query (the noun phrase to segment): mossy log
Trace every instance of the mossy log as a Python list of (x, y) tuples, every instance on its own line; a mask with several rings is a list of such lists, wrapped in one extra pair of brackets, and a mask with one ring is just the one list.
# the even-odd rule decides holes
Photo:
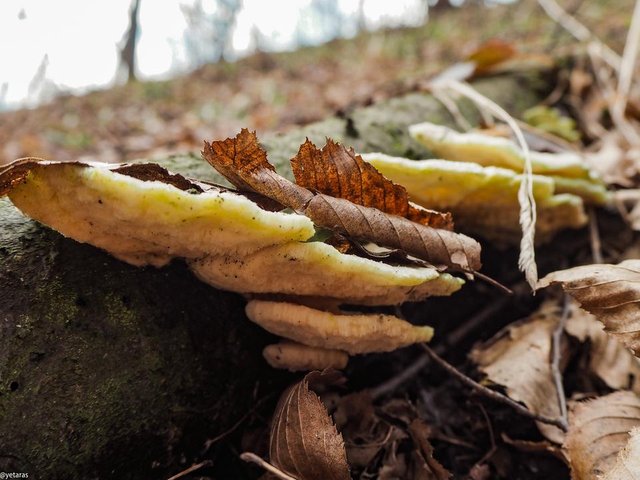
[[(282, 383), (261, 358), (261, 349), (272, 338), (245, 319), (243, 297), (201, 284), (179, 260), (162, 269), (132, 267), (91, 246), (70, 240), (24, 217), (5, 198), (0, 205), (0, 471), (28, 472), (30, 478), (158, 478), (175, 468), (179, 457), (189, 458), (206, 437), (218, 435), (249, 410), (258, 380), (263, 393), (280, 390)], [(326, 135), (363, 151), (381, 150), (393, 155), (418, 157), (426, 153), (408, 137), (406, 126), (421, 121), (452, 123), (449, 113), (429, 94), (416, 93), (353, 111), (345, 118), (333, 118), (277, 136), (263, 136), (271, 161), (289, 176), (288, 161), (306, 137), (322, 146)], [(477, 86), (512, 112), (516, 113), (535, 104), (543, 94), (535, 87), (545, 83), (538, 78), (511, 76), (483, 80)], [(221, 181), (196, 154), (159, 160), (167, 168), (197, 178)], [(477, 117), (472, 107), (464, 110), (470, 118)]]

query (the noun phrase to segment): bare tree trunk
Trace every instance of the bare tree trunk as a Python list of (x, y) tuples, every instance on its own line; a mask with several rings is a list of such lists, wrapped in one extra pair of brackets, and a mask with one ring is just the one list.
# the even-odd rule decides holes
[(138, 15), (140, 4), (140, 0), (132, 0), (129, 17), (129, 27), (126, 36), (126, 41), (120, 53), (121, 61), (121, 65), (125, 66), (127, 70), (127, 78), (129, 82), (136, 80), (135, 63), (135, 53), (137, 40), (137, 36), (139, 24)]

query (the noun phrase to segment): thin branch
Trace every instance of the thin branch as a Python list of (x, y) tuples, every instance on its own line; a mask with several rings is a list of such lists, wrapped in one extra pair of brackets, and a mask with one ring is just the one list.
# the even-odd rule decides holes
[(207, 467), (213, 465), (213, 462), (210, 460), (205, 460), (205, 461), (195, 464), (173, 476), (167, 480), (176, 480), (196, 471), (204, 467)]
[[(498, 313), (510, 301), (510, 297), (502, 296), (496, 300), (488, 303), (485, 307), (455, 329), (449, 333), (439, 345), (435, 347), (435, 351), (440, 354), (446, 350), (456, 345), (476, 329), (480, 327), (489, 318)], [(374, 400), (394, 391), (420, 373), (431, 361), (428, 355), (424, 354), (415, 359), (414, 362), (397, 374), (380, 384), (370, 389), (370, 394)], [(396, 316), (401, 316), (396, 313)]]
[(254, 404), (252, 408), (239, 418), (239, 420), (228, 429), (212, 439), (205, 440), (205, 444), (204, 449), (201, 454), (202, 455), (208, 452), (212, 445), (231, 434), (251, 415), (256, 412), (261, 405), (267, 400), (273, 397), (273, 395), (269, 394), (259, 400)]
[(484, 386), (465, 375), (458, 370), (435, 353), (430, 347), (425, 344), (420, 345), (426, 351), (430, 358), (453, 376), (463, 383), (471, 388), (479, 394), (498, 402), (508, 406), (512, 408), (522, 415), (540, 422), (558, 427), (563, 431), (567, 432), (567, 427), (563, 419), (557, 418), (551, 418), (533, 413), (521, 404), (513, 400), (505, 395)]
[(598, 224), (597, 216), (593, 207), (589, 208), (589, 219), (590, 241), (592, 254), (593, 264), (600, 264), (604, 263), (603, 261), (601, 240), (599, 231)]
[(470, 471), (474, 468), (484, 463), (496, 453), (497, 447), (495, 440), (495, 436), (491, 422), (486, 410), (482, 404), (478, 402), (478, 406), (481, 411), (484, 418), (487, 424), (490, 439), (491, 447), (485, 454), (481, 459), (476, 462)]
[(390, 378), (386, 381), (370, 389), (370, 395), (374, 400), (394, 391), (417, 375), (430, 363), (430, 358), (426, 355), (421, 355), (413, 363), (396, 375)]
[(564, 390), (562, 373), (560, 368), (560, 364), (562, 356), (561, 340), (564, 332), (569, 313), (569, 307), (570, 303), (569, 296), (565, 293), (562, 314), (554, 331), (552, 337), (552, 356), (551, 369), (556, 389), (558, 402), (560, 410), (561, 420), (564, 427), (562, 429), (566, 432), (568, 428), (568, 418), (566, 397)]
[(615, 80), (611, 74), (611, 70), (607, 68), (600, 68), (599, 63), (602, 59), (594, 49), (590, 47), (587, 51), (595, 76), (597, 84), (607, 105), (609, 111), (614, 125), (627, 142), (632, 145), (636, 145), (640, 143), (640, 136), (632, 124), (628, 121), (624, 112), (618, 112), (615, 104), (617, 100), (617, 92), (614, 84)]
[(619, 55), (595, 36), (587, 27), (567, 12), (554, 0), (538, 0), (539, 4), (551, 19), (559, 24), (573, 36), (581, 42), (590, 42), (594, 44), (598, 53), (609, 66), (617, 71), (620, 69), (621, 59)]
[(253, 453), (249, 452), (245, 452), (240, 455), (241, 459), (247, 462), (255, 463), (262, 468), (270, 473), (283, 480), (299, 480), (289, 475), (267, 462), (257, 455)]
[(511, 289), (489, 276), (477, 271), (473, 271), (471, 275), (477, 276), (481, 280), (490, 285), (494, 287), (503, 293), (510, 296), (514, 293)]

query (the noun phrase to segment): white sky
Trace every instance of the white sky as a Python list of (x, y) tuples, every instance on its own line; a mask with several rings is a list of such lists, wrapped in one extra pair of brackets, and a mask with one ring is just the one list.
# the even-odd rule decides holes
[[(29, 92), (29, 85), (47, 55), (46, 78), (66, 90), (90, 89), (106, 85), (114, 81), (119, 59), (117, 45), (127, 29), (130, 0), (0, 0), (0, 102), (14, 106), (20, 103), (31, 105), (37, 103), (38, 92)], [(180, 8), (180, 4), (190, 4), (194, 0), (141, 0), (139, 41), (137, 46), (138, 72), (142, 78), (165, 78), (176, 72), (184, 71), (189, 65), (183, 37), (187, 24)], [(233, 34), (233, 49), (238, 57), (252, 50), (252, 31), (258, 28), (267, 48), (274, 50), (293, 49), (295, 45), (297, 27), (303, 28), (307, 39), (315, 43), (327, 40), (328, 32), (306, 15), (312, 0), (243, 0)], [(365, 0), (364, 9), (368, 28), (377, 28), (384, 25), (419, 25), (424, 19), (415, 12), (422, 12), (423, 4), (421, 0)], [(338, 6), (348, 20), (341, 28), (341, 35), (352, 35), (355, 31), (355, 21), (359, 0), (338, 0)], [(202, 3), (207, 11), (215, 9), (215, 0), (207, 0)], [(6, 82), (7, 86), (3, 96), (3, 87)]]

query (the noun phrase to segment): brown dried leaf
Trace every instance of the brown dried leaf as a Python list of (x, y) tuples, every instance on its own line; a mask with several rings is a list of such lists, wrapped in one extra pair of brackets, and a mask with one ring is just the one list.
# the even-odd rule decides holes
[(602, 480), (638, 480), (640, 477), (640, 428), (634, 428), (630, 433), (630, 438), (625, 448), (619, 452), (615, 463), (612, 469), (605, 474)]
[(240, 189), (250, 188), (307, 216), (317, 225), (331, 230), (356, 240), (371, 241), (383, 246), (400, 249), (416, 257), (434, 264), (474, 271), (480, 268), (480, 245), (474, 240), (464, 235), (422, 225), (401, 217), (384, 213), (377, 209), (355, 204), (347, 200), (322, 194), (314, 194), (305, 188), (295, 184), (278, 175), (266, 159), (266, 152), (259, 147), (255, 134), (243, 129), (235, 138), (204, 145), (203, 157)]
[[(640, 427), (640, 398), (632, 392), (617, 392), (585, 402), (573, 403), (569, 418), (569, 429), (564, 446), (571, 466), (573, 480), (595, 480), (610, 472), (616, 463), (616, 456), (627, 444), (629, 440), (629, 433), (632, 429)], [(618, 480), (622, 477), (607, 477)]]
[(564, 290), (578, 301), (584, 309), (594, 314), (605, 326), (605, 331), (616, 338), (633, 351), (636, 356), (640, 356), (640, 316), (638, 310), (640, 303), (640, 260), (626, 260), (617, 265), (587, 265), (551, 273), (540, 281), (538, 288), (543, 288), (552, 284), (560, 284)]
[(620, 342), (615, 338), (606, 334), (601, 323), (592, 315), (579, 308), (576, 303), (572, 303), (571, 315), (566, 324), (566, 332), (582, 342), (589, 342), (589, 352), (588, 363), (589, 369), (609, 387), (616, 390), (623, 390), (630, 389), (640, 394), (640, 359), (636, 357)]
[(476, 271), (480, 269), (480, 245), (474, 240), (467, 236), (446, 230), (437, 229), (421, 225), (401, 217), (384, 213), (376, 209), (357, 205), (349, 201), (317, 193), (302, 212), (317, 225), (329, 228), (356, 240), (371, 241), (380, 245), (405, 251), (409, 254), (433, 264)]
[(260, 147), (256, 133), (243, 128), (236, 137), (204, 144), (203, 157), (221, 174), (241, 191), (255, 191), (295, 210), (303, 209), (305, 204), (313, 197), (312, 193), (279, 175), (268, 161), (266, 151)]
[(270, 461), (279, 469), (301, 480), (350, 480), (350, 476), (343, 439), (318, 396), (309, 389), (309, 374), (301, 381), (288, 388), (281, 397), (274, 415), (270, 437)]
[(291, 159), (291, 165), (297, 184), (311, 190), (337, 198), (342, 198), (359, 205), (375, 208), (383, 212), (399, 216), (424, 225), (453, 231), (453, 222), (451, 214), (438, 212), (420, 207), (409, 202), (407, 192), (404, 186), (395, 183), (385, 177), (372, 165), (366, 162), (352, 149), (328, 139), (326, 145), (320, 150), (308, 139), (301, 146), (296, 156)]
[[(510, 326), (487, 343), (473, 349), (470, 355), (471, 359), (478, 364), (479, 368), (493, 383), (504, 386), (509, 397), (525, 404), (533, 413), (557, 419), (560, 415), (557, 390), (554, 381), (551, 366), (552, 334), (558, 322), (556, 310), (549, 307), (521, 323)], [(562, 433), (555, 427), (538, 423), (539, 428), (547, 438), (558, 443), (562, 442)]]
[(466, 59), (475, 63), (475, 74), (478, 75), (489, 72), (497, 65), (515, 56), (517, 52), (513, 45), (501, 39), (494, 38), (485, 42), (476, 48)]
[(349, 465), (354, 469), (365, 468), (381, 450), (394, 439), (405, 436), (400, 429), (383, 421), (376, 415), (372, 398), (368, 391), (361, 391), (341, 397), (333, 416), (337, 427), (344, 437)]
[(409, 433), (416, 447), (420, 457), (425, 462), (422, 466), (424, 470), (426, 478), (437, 480), (449, 480), (453, 475), (437, 461), (433, 455), (434, 450), (429, 440), (431, 429), (423, 420), (416, 418), (410, 424), (408, 428)]

